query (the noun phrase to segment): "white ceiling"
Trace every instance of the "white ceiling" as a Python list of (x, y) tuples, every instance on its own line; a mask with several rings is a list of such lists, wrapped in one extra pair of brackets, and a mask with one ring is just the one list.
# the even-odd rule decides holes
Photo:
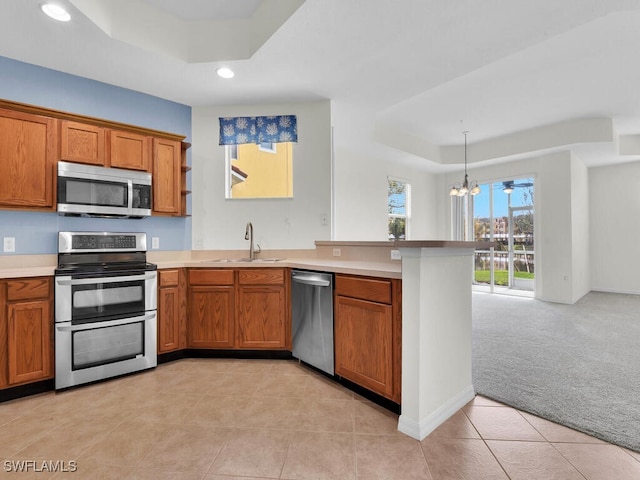
[[(334, 100), (337, 124), (365, 120), (370, 128), (355, 132), (351, 147), (381, 152), (442, 172), (461, 159), (462, 130), (469, 130), (470, 162), (496, 161), (537, 151), (570, 147), (590, 166), (640, 159), (640, 61), (640, 0), (395, 0), (57, 0), (73, 14), (70, 23), (56, 23), (40, 13), (41, 0), (3, 0), (0, 21), (0, 55), (155, 95), (192, 106), (223, 104)], [(157, 36), (152, 27), (168, 19), (192, 36), (198, 29), (235, 32), (234, 45), (255, 34), (252, 29), (264, 27), (260, 42), (242, 60), (242, 53), (204, 41), (176, 46), (169, 34)], [(536, 140), (519, 149), (506, 147), (526, 131), (537, 132)], [(113, 8), (122, 6), (137, 27), (128, 33)], [(223, 63), (236, 71), (234, 80), (222, 80), (214, 73)], [(583, 129), (584, 119), (601, 119), (597, 128)], [(617, 143), (631, 145), (621, 156)], [(136, 11), (145, 13), (144, 18), (135, 18)], [(100, 21), (88, 13), (100, 12)], [(484, 152), (474, 159), (473, 151)]]

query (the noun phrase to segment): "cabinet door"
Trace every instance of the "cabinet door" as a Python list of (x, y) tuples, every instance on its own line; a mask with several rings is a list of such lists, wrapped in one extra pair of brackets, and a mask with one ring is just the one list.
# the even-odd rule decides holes
[(159, 289), (158, 304), (158, 353), (163, 353), (176, 350), (180, 348), (180, 292), (178, 286), (174, 287), (168, 287)]
[(286, 302), (284, 286), (239, 286), (238, 305), (238, 340), (237, 344), (238, 348), (257, 349), (282, 349), (287, 347), (286, 328)]
[(186, 277), (184, 269), (163, 269), (158, 271), (158, 282), (159, 286), (158, 293), (158, 353), (164, 353), (186, 348)]
[(335, 370), (337, 374), (375, 392), (390, 398), (393, 394), (392, 378), (393, 352), (392, 343), (393, 335), (391, 306), (368, 301), (339, 296), (335, 296)]
[(56, 154), (56, 120), (46, 117), (8, 110), (0, 109), (0, 185), (0, 205), (17, 208), (30, 208), (53, 209), (53, 172)]
[(9, 383), (15, 384), (49, 378), (52, 374), (52, 361), (51, 334), (52, 324), (50, 304), (50, 300), (39, 300), (35, 301), (8, 303), (8, 349)]
[(5, 388), (8, 384), (8, 353), (7, 349), (8, 345), (7, 338), (7, 309), (6, 304), (7, 294), (6, 283), (0, 281), (0, 389)]
[(153, 141), (153, 213), (178, 216), (181, 210), (180, 205), (181, 195), (180, 187), (181, 181), (181, 142), (154, 138)]
[(193, 348), (234, 348), (234, 286), (195, 286), (190, 287), (189, 300), (188, 331), (188, 347)]
[(109, 136), (110, 136), (109, 147), (109, 161), (111, 167), (120, 168), (150, 171), (149, 138), (143, 135), (127, 132), (111, 130)]
[(67, 161), (105, 166), (105, 129), (101, 127), (75, 122), (67, 121), (62, 121), (60, 138), (61, 144), (61, 159)]

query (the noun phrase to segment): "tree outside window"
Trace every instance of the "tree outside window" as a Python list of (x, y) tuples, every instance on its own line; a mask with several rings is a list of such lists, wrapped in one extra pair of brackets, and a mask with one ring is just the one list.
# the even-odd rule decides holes
[(404, 240), (409, 238), (410, 208), (410, 192), (411, 188), (410, 184), (401, 180), (388, 177), (388, 236), (389, 240)]

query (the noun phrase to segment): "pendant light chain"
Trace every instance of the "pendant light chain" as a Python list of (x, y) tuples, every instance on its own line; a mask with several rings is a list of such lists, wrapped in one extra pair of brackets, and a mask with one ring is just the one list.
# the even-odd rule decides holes
[(475, 195), (481, 191), (478, 185), (477, 181), (472, 182), (472, 187), (469, 189), (469, 185), (467, 169), (467, 139), (468, 131), (463, 131), (464, 139), (464, 179), (462, 184), (456, 184), (452, 186), (449, 195), (452, 196), (464, 196), (468, 194)]

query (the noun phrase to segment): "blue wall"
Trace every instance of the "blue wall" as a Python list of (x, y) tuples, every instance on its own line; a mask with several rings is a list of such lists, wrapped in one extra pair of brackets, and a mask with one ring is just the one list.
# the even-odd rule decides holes
[[(58, 110), (100, 118), (178, 134), (186, 136), (186, 141), (191, 142), (191, 107), (138, 92), (6, 58), (0, 56), (0, 98)], [(53, 213), (0, 210), (0, 237), (16, 237), (16, 254), (46, 254), (57, 253), (57, 232), (69, 230), (76, 231), (98, 231), (147, 232), (150, 249), (151, 237), (160, 237), (160, 250), (191, 250), (191, 218), (173, 218), (153, 217), (142, 219), (98, 219), (63, 217)], [(15, 255), (3, 253), (0, 247), (0, 255)], [(189, 150), (187, 163), (191, 163)]]

